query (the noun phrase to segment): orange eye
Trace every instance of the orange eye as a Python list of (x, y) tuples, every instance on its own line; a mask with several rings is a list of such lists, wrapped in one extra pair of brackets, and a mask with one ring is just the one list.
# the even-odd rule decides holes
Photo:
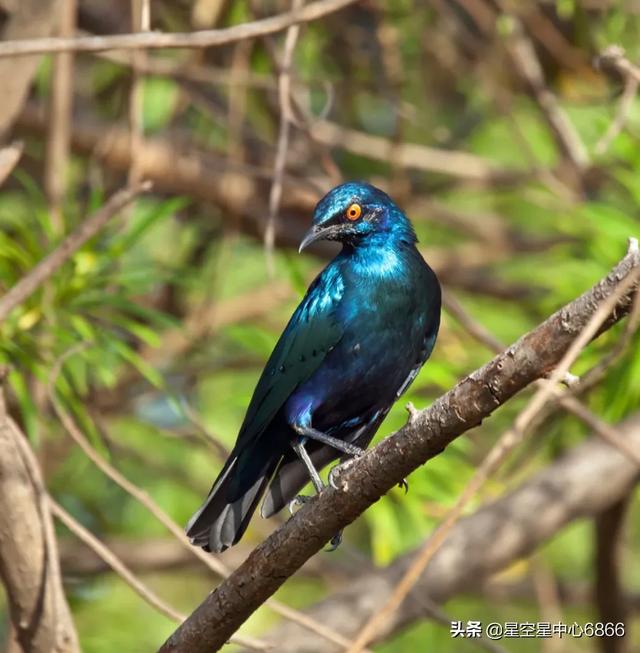
[(348, 220), (354, 221), (358, 219), (361, 215), (362, 209), (360, 205), (355, 203), (350, 205), (346, 212), (346, 216)]

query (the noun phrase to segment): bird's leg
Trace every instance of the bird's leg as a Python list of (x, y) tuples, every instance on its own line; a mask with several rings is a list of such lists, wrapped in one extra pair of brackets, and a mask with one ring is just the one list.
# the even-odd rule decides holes
[(324, 486), (324, 484), (307, 451), (304, 445), (304, 438), (292, 443), (292, 447), (306, 467), (312, 482), (317, 493), (320, 493)]
[[(325, 486), (318, 472), (308, 454), (305, 447), (305, 438), (302, 438), (292, 443), (291, 445), (295, 452), (306, 467), (312, 482), (318, 495)], [(288, 506), (290, 514), (294, 515), (294, 508), (302, 505), (308, 501), (310, 497), (302, 495), (297, 495), (290, 501)]]
[(357, 457), (364, 454), (364, 449), (338, 439), (310, 427), (299, 424), (296, 424), (292, 426), (299, 434), (309, 439), (318, 441), (331, 447), (345, 454)]
[[(306, 438), (302, 438), (292, 443), (292, 447), (306, 467), (312, 482), (317, 493), (319, 494), (325, 486), (304, 445)], [(306, 503), (311, 498), (303, 495), (298, 495), (292, 499), (289, 505), (289, 511), (292, 515), (294, 506)], [(337, 549), (342, 540), (342, 530), (330, 539), (328, 551), (333, 551)]]

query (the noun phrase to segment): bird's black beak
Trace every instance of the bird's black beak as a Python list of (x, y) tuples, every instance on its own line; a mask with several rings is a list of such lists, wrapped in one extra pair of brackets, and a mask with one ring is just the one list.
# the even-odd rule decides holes
[(299, 246), (299, 254), (311, 244), (320, 240), (335, 240), (337, 235), (342, 231), (340, 225), (333, 225), (325, 227), (320, 227), (314, 224), (305, 235)]

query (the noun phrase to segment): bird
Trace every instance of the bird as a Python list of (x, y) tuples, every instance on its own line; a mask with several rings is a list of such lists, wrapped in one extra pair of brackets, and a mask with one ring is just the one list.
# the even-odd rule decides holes
[(437, 277), (417, 249), (417, 238), (411, 222), (387, 194), (369, 183), (350, 181), (334, 187), (318, 203), (313, 213), (312, 224), (300, 244), (299, 251), (320, 240), (338, 241), (343, 247), (311, 284), (278, 341), (258, 381), (233, 448), (203, 505), (189, 521), (185, 530), (192, 544), (212, 552), (221, 552), (240, 541), (262, 497), (261, 515), (268, 518), (296, 500), (309, 479), (318, 493), (325, 487), (318, 471), (332, 462), (360, 455), (366, 449), (394, 402), (408, 389), (434, 348), (440, 324), (441, 290)]

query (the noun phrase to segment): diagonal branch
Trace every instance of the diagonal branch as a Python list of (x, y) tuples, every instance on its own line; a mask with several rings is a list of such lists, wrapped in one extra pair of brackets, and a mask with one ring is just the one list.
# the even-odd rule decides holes
[(23, 143), (16, 141), (0, 150), (0, 185), (2, 185), (6, 179), (11, 173), (19, 160), (22, 154), (24, 148)]
[[(525, 558), (569, 524), (581, 518), (590, 517), (607, 509), (629, 494), (639, 479), (637, 465), (615, 447), (603, 441), (595, 434), (590, 438), (529, 478), (512, 491), (463, 518), (453, 529), (444, 545), (424, 571), (401, 611), (396, 612), (377, 635), (377, 642), (387, 639), (395, 633), (425, 617), (424, 601), (440, 604), (461, 593), (474, 592), (483, 587), (491, 576), (519, 559)], [(307, 614), (324, 623), (331, 624), (346, 637), (352, 638), (360, 627), (389, 597), (395, 586), (417, 555), (415, 551), (399, 557), (390, 566), (363, 575), (310, 608)], [(281, 623), (265, 637), (266, 641), (279, 645), (279, 653), (334, 653), (338, 650), (292, 624)], [(614, 427), (632, 448), (640, 449), (640, 412)]]
[(27, 299), (68, 260), (76, 251), (97, 234), (114, 215), (132, 201), (141, 193), (149, 189), (151, 184), (146, 182), (135, 187), (123, 189), (114, 194), (103, 206), (85, 221), (72, 233), (52, 252), (41, 261), (0, 299), (0, 323), (11, 313), (11, 311)]
[[(619, 283), (640, 266), (640, 255), (636, 249), (632, 249), (609, 274), (591, 289), (554, 314), (482, 368), (464, 379), (429, 408), (418, 413), (400, 430), (369, 451), (338, 476), (338, 489), (330, 488), (301, 508), (296, 515), (254, 550), (245, 563), (206, 598), (190, 617), (167, 641), (160, 650), (164, 653), (203, 653), (218, 650), (246, 619), (337, 532), (353, 521), (384, 494), (422, 464), (442, 451), (451, 441), (479, 423), (519, 391), (554, 368), (603, 302), (614, 293)], [(599, 333), (609, 328), (630, 310), (630, 292), (618, 304), (602, 325)]]

